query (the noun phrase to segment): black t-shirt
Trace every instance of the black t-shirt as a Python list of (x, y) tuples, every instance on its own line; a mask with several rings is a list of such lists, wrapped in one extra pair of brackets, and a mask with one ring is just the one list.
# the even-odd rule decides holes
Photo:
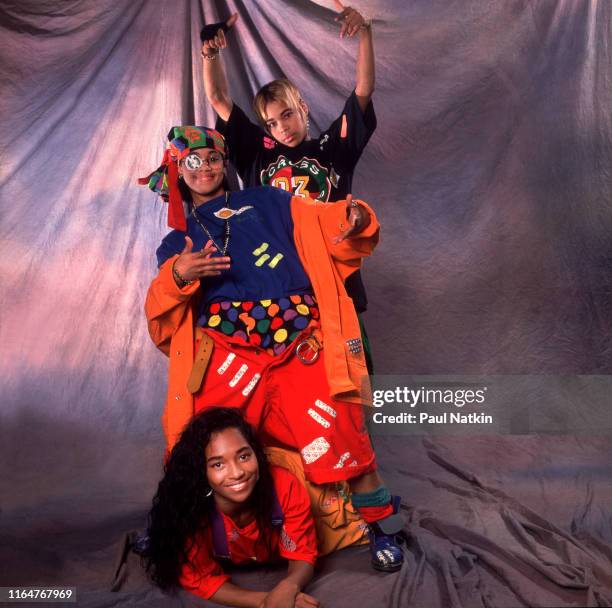
[[(216, 129), (225, 136), (228, 145), (229, 159), (246, 187), (268, 185), (291, 191), (294, 195), (308, 197), (325, 202), (332, 202), (346, 198), (347, 194), (352, 193), (352, 178), (355, 167), (377, 124), (372, 101), (362, 113), (354, 90), (348, 98), (340, 115), (317, 139), (305, 140), (296, 147), (289, 147), (276, 141), (259, 126), (251, 122), (242, 109), (235, 104), (227, 122), (217, 118)], [(359, 312), (364, 311), (368, 305), (360, 273), (356, 271), (346, 280), (346, 288)]]

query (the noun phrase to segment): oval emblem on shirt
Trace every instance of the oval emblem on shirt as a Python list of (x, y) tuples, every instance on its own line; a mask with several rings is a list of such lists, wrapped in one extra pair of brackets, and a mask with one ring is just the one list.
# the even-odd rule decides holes
[(276, 187), (292, 193), (296, 196), (307, 197), (324, 202), (329, 200), (331, 186), (327, 169), (321, 166), (317, 160), (305, 157), (293, 162), (282, 154), (277, 160), (261, 172), (260, 177), (261, 184)]
[(246, 205), (236, 210), (224, 207), (217, 211), (212, 214), (216, 217), (220, 219), (228, 219), (236, 215), (240, 215), (246, 211), (254, 207), (251, 205)]

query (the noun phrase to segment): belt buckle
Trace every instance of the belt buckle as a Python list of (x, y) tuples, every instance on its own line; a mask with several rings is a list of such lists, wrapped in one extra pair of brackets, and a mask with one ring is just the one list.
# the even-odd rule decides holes
[(313, 335), (309, 335), (298, 344), (295, 351), (298, 359), (305, 365), (311, 365), (315, 363), (319, 356), (319, 351), (321, 346), (317, 339)]

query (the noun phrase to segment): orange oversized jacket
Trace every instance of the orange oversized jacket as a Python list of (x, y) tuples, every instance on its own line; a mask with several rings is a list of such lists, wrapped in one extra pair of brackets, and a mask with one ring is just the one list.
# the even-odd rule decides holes
[[(294, 224), (294, 240), (299, 257), (310, 279), (319, 308), (324, 347), (326, 351), (325, 365), (332, 396), (346, 401), (367, 403), (370, 399), (369, 383), (363, 352), (351, 353), (346, 341), (360, 337), (359, 324), (353, 304), (344, 287), (344, 280), (361, 265), (361, 259), (371, 253), (378, 241), (379, 226), (373, 211), (364, 203), (360, 202), (370, 215), (370, 225), (361, 233), (334, 245), (331, 238), (347, 229), (346, 202), (322, 203), (294, 196), (291, 200), (291, 211)], [(177, 256), (173, 256), (163, 264), (148, 291), (145, 308), (150, 336), (157, 347), (169, 357), (169, 377), (167, 399), (162, 422), (169, 450), (173, 447), (183, 429), (193, 415), (193, 397), (186, 388), (194, 357), (194, 307), (200, 284), (199, 280), (179, 290), (172, 275), (172, 266)]]

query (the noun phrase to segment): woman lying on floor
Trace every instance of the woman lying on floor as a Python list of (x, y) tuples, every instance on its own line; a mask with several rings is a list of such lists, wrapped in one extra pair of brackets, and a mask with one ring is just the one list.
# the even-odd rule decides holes
[[(155, 583), (165, 591), (182, 587), (199, 596), (223, 605), (260, 608), (311, 608), (319, 606), (318, 600), (300, 591), (311, 579), (317, 554), (315, 533), (308, 494), (302, 484), (286, 469), (268, 465), (261, 445), (254, 432), (236, 408), (209, 408), (192, 419), (171, 452), (150, 513), (147, 570)], [(226, 561), (234, 564), (277, 561), (280, 557), (289, 561), (287, 576), (268, 592), (246, 590), (231, 583), (220, 562)]]

